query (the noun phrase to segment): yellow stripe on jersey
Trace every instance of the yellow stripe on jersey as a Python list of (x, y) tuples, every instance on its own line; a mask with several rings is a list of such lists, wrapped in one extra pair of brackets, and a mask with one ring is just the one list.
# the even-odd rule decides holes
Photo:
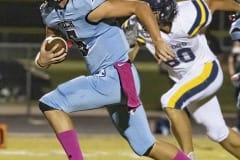
[(140, 43), (145, 44), (146, 43), (144, 39), (140, 37), (137, 37), (136, 41)]
[(126, 19), (122, 26), (123, 29), (126, 29), (128, 26), (129, 22), (128, 18), (127, 21)]
[(190, 37), (191, 37), (195, 36), (206, 23), (207, 23), (208, 19), (209, 12), (207, 8), (202, 0), (194, 0), (192, 1), (196, 9), (197, 13), (197, 15), (193, 25), (188, 33)]
[(192, 89), (200, 85), (206, 80), (208, 79), (212, 71), (213, 65), (213, 63), (211, 62), (207, 62), (209, 63), (206, 63), (201, 74), (195, 78), (185, 84), (176, 91), (172, 96), (173, 97), (170, 97), (167, 107), (172, 108), (179, 107), (175, 105), (181, 97), (187, 92)]

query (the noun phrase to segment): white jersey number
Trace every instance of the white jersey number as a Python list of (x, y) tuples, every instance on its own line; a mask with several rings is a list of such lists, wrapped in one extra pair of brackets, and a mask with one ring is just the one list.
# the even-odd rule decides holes
[(182, 48), (178, 50), (177, 49), (176, 54), (177, 55), (176, 59), (168, 61), (165, 63), (171, 67), (173, 67), (178, 66), (181, 62), (186, 63), (194, 60), (195, 58), (195, 56), (192, 50), (190, 49), (192, 48)]

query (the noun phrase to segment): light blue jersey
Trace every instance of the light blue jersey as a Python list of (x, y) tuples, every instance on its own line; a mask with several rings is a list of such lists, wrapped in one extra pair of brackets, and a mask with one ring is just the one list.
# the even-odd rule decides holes
[(101, 22), (94, 24), (90, 24), (86, 19), (86, 15), (105, 1), (106, 0), (80, 0), (69, 0), (69, 1), (65, 9), (57, 9), (48, 7), (46, 3), (41, 6), (41, 12), (43, 21), (47, 27), (55, 29), (61, 32), (67, 39), (72, 39), (80, 48), (83, 42), (85, 44), (88, 51), (88, 53), (84, 53), (84, 57), (86, 61), (88, 68), (92, 74), (95, 73), (101, 69), (112, 65), (116, 62), (121, 61), (127, 61), (128, 57), (128, 52), (129, 48), (125, 36), (123, 32), (119, 27), (115, 27), (103, 22)]
[[(155, 140), (149, 128), (144, 109), (142, 105), (137, 108), (134, 115), (128, 113), (128, 107), (126, 103), (126, 97), (123, 96), (121, 84), (118, 73), (114, 66), (118, 62), (126, 62), (128, 59), (128, 44), (123, 32), (120, 28), (102, 22), (95, 24), (91, 24), (86, 21), (86, 15), (101, 4), (105, 2), (104, 0), (69, 0), (65, 9), (56, 9), (47, 7), (47, 4), (43, 4), (41, 7), (42, 18), (47, 27), (60, 31), (67, 39), (71, 39), (80, 47), (86, 47), (84, 51), (89, 50), (83, 54), (91, 74), (90, 76), (80, 76), (61, 84), (54, 90), (44, 95), (39, 101), (53, 108), (67, 112), (74, 112), (84, 110), (106, 107), (112, 120), (112, 121), (123, 137), (126, 138), (129, 144), (138, 155), (144, 155), (147, 151), (154, 144)], [(140, 85), (137, 72), (135, 66), (131, 64), (132, 73), (137, 93), (138, 95), (140, 91)]]

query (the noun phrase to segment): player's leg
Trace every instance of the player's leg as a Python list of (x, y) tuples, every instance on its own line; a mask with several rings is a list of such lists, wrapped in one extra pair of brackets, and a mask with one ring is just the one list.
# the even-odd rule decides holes
[(143, 106), (138, 107), (136, 111), (135, 111), (133, 115), (128, 113), (128, 111), (127, 106), (121, 105), (117, 106), (111, 106), (107, 107), (109, 113), (111, 117), (113, 122), (120, 133), (128, 142), (135, 153), (141, 156), (147, 156), (152, 158), (156, 160), (188, 160), (190, 159), (175, 147), (175, 146), (163, 141), (156, 141), (151, 132), (148, 123)]
[(240, 159), (240, 134), (235, 131), (234, 130), (230, 128), (229, 130), (229, 134), (228, 134), (227, 138), (220, 142), (220, 145), (228, 151), (237, 158)]
[[(137, 109), (134, 113), (134, 115), (128, 113), (128, 107), (125, 105), (117, 105), (119, 106), (115, 106), (107, 107), (108, 110), (113, 122), (120, 133), (129, 143), (133, 150), (139, 155), (145, 155), (157, 160), (188, 160), (188, 158), (174, 146), (170, 144), (166, 143), (162, 141), (156, 142), (152, 134), (148, 125), (147, 119), (142, 105), (139, 107)], [(135, 85), (138, 95), (140, 91), (140, 83), (136, 69), (133, 64), (132, 66), (132, 71)], [(119, 97), (120, 93), (116, 93), (115, 97)], [(121, 95), (120, 98), (121, 100)]]
[(231, 129), (228, 128), (223, 118), (219, 103), (216, 96), (214, 96), (214, 97), (204, 104), (200, 106), (193, 106), (189, 108), (188, 109), (192, 116), (196, 121), (198, 123), (204, 125), (207, 131), (207, 136), (208, 134), (209, 138), (218, 143), (224, 148), (239, 159), (240, 157), (240, 135), (235, 132)]
[[(178, 150), (176, 154), (174, 154), (175, 152), (176, 151), (172, 151), (176, 149), (173, 145), (161, 140), (157, 140), (159, 141), (156, 141), (154, 145), (150, 151), (149, 154), (144, 155), (147, 156), (156, 160), (168, 160), (165, 157), (165, 156), (174, 155), (173, 157), (175, 157), (171, 160), (191, 160), (188, 156), (183, 153), (182, 151)], [(162, 151), (163, 149), (163, 145), (164, 147), (164, 151)], [(160, 151), (160, 150), (163, 152), (162, 154)]]
[[(191, 153), (192, 155), (194, 148), (193, 150), (192, 135), (192, 130), (191, 123), (185, 111), (181, 110), (174, 109), (170, 108), (166, 108), (164, 109), (170, 121), (172, 133), (173, 133), (183, 151), (190, 156), (192, 156)], [(174, 124), (177, 123), (177, 125)]]
[(237, 109), (237, 127), (239, 134), (240, 132), (240, 109)]
[(117, 74), (115, 70), (110, 68), (102, 71), (101, 73), (91, 76), (86, 77), (82, 76), (69, 81), (60, 85), (53, 91), (43, 96), (40, 100), (40, 108), (54, 130), (60, 142), (65, 150), (67, 155), (72, 157), (71, 160), (81, 160), (82, 157), (78, 142), (76, 131), (75, 131), (71, 120), (67, 113), (81, 110), (85, 110), (89, 109), (98, 108), (105, 105), (115, 103), (119, 103), (121, 98), (120, 95), (121, 92), (120, 85), (114, 77), (117, 77)]
[(237, 89), (237, 96), (238, 94), (237, 99), (237, 126), (236, 127), (238, 132), (240, 133), (240, 87), (238, 88)]
[(77, 80), (73, 80), (71, 81), (63, 84), (62, 86), (67, 86), (69, 87), (70, 90), (66, 89), (66, 87), (62, 88), (63, 87), (59, 87), (53, 91), (43, 96), (40, 100), (39, 107), (48, 121), (50, 125), (53, 129), (60, 143), (65, 151), (68, 158), (72, 160), (83, 160), (83, 155), (80, 149), (80, 146), (78, 142), (77, 132), (74, 130), (74, 126), (70, 117), (67, 112), (72, 111), (74, 111), (72, 104), (71, 105), (69, 100), (71, 100), (67, 98), (67, 94), (72, 91), (70, 88), (74, 86), (75, 85), (71, 83), (79, 80)]
[(193, 146), (191, 133), (191, 129), (189, 120), (187, 116), (183, 111), (178, 111), (183, 109), (187, 106), (196, 101), (202, 100), (210, 95), (214, 94), (220, 87), (222, 83), (222, 73), (220, 68), (218, 62), (215, 61), (211, 62), (209, 61), (203, 65), (199, 65), (193, 66), (192, 70), (189, 72), (182, 78), (166, 93), (161, 97), (161, 102), (164, 109), (169, 117), (171, 124), (172, 129), (173, 127), (173, 132), (177, 139), (184, 152), (190, 156), (193, 152)]
[(83, 155), (81, 151), (80, 146), (78, 142), (78, 138), (77, 133), (74, 129), (74, 127), (71, 119), (68, 114), (63, 111), (55, 109), (41, 102), (40, 102), (39, 106), (47, 120), (54, 130), (57, 137), (59, 141), (64, 149), (66, 153), (68, 158), (72, 160), (83, 160)]

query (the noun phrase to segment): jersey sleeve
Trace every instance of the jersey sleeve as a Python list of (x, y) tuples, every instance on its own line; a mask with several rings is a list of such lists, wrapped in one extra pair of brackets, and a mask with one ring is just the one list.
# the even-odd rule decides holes
[(48, 27), (56, 29), (57, 27), (57, 21), (59, 21), (59, 17), (57, 16), (56, 11), (53, 7), (48, 6), (47, 2), (44, 2), (40, 7), (41, 16), (42, 18), (42, 22)]
[(197, 34), (204, 28), (210, 24), (212, 17), (211, 12), (208, 7), (204, 0), (191, 0), (189, 1), (178, 2), (178, 15), (177, 15), (175, 23), (173, 27), (175, 32), (177, 32), (180, 37), (193, 37)]

